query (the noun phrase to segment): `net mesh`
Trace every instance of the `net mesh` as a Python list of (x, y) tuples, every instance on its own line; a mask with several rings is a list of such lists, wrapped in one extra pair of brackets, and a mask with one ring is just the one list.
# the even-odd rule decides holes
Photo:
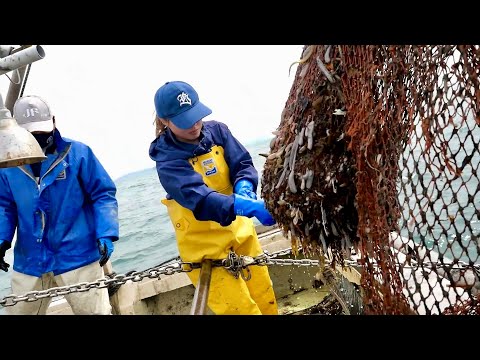
[(270, 212), (292, 242), (294, 248), (301, 246), (307, 256), (329, 257), (333, 262), (345, 266), (345, 260), (356, 257), (362, 268), (361, 282), (364, 309), (366, 314), (478, 314), (480, 310), (480, 185), (477, 173), (480, 161), (480, 121), (479, 46), (460, 45), (424, 46), (359, 46), (310, 45), (304, 47), (297, 68), (294, 80), (262, 174), (262, 195)]

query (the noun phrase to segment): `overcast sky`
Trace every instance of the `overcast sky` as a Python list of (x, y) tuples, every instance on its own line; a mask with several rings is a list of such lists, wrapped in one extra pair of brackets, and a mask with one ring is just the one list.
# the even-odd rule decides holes
[[(167, 81), (181, 80), (191, 84), (197, 91), (202, 102), (212, 109), (213, 113), (204, 120), (213, 119), (226, 123), (237, 138), (245, 143), (260, 138), (268, 137), (277, 127), (292, 84), (297, 64), (293, 66), (289, 77), (289, 66), (300, 59), (303, 45), (107, 45), (41, 45), (45, 52), (45, 58), (33, 63), (23, 95), (39, 95), (48, 102), (56, 119), (57, 126), (63, 136), (84, 142), (91, 147), (114, 180), (128, 173), (152, 167), (156, 164), (148, 156), (149, 145), (154, 138), (154, 109), (153, 98), (157, 89)], [(5, 101), (10, 80), (4, 75), (0, 75), (0, 91)]]

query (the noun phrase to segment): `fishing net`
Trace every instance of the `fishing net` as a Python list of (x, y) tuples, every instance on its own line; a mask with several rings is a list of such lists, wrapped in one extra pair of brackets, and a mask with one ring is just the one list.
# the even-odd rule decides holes
[(331, 263), (346, 266), (353, 258), (361, 267), (361, 284), (364, 313), (371, 314), (480, 314), (480, 185), (477, 173), (480, 161), (480, 121), (479, 46), (458, 45), (426, 46), (358, 46), (311, 45), (304, 47), (296, 71), (295, 78), (265, 163), (262, 178), (262, 195), (270, 212), (291, 241), (294, 249), (301, 246), (305, 255), (331, 259)]

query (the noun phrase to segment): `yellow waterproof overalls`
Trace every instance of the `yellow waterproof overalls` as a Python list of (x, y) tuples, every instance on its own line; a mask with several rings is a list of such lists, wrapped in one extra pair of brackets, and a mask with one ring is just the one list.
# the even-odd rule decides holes
[[(218, 260), (227, 258), (231, 249), (238, 255), (244, 255), (254, 257), (260, 255), (262, 251), (252, 220), (246, 217), (238, 216), (229, 226), (222, 226), (214, 221), (200, 221), (195, 218), (191, 210), (183, 207), (174, 200), (163, 199), (162, 203), (167, 206), (169, 215), (175, 230), (179, 254), (183, 262), (200, 262), (204, 259)], [(212, 271), (208, 303), (209, 308), (216, 314), (278, 314), (277, 304), (267, 266), (253, 265), (249, 267), (251, 274), (251, 280), (245, 281), (240, 275), (237, 279), (223, 267), (213, 267)], [(206, 185), (222, 194), (230, 195), (234, 192), (229, 179), (229, 168), (224, 158), (224, 149), (216, 144), (209, 153), (189, 159), (195, 171), (201, 174)], [(186, 273), (196, 287), (201, 270), (196, 269)]]

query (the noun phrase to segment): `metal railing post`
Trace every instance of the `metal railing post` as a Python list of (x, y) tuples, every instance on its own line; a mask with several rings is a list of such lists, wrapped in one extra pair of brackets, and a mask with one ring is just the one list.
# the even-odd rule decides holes
[(197, 285), (195, 291), (191, 310), (190, 315), (205, 315), (207, 307), (211, 276), (212, 268), (212, 260), (208, 259), (203, 260)]

